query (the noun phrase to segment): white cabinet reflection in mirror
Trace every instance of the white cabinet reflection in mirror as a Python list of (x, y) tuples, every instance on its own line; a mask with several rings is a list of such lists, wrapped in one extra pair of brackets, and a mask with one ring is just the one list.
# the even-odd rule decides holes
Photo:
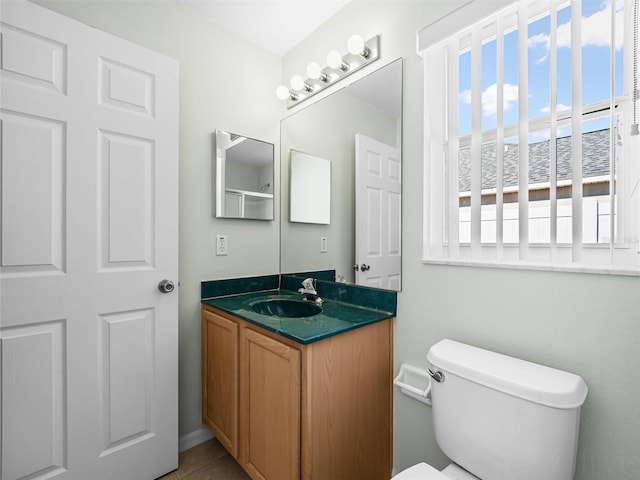
[(292, 149), (290, 167), (290, 221), (294, 222), (318, 224), (330, 224), (331, 169), (331, 161), (298, 151)]
[(274, 211), (273, 180), (274, 176), (274, 148), (273, 144), (216, 129), (215, 138), (216, 164), (216, 188), (215, 204), (216, 217), (268, 220), (274, 220)]

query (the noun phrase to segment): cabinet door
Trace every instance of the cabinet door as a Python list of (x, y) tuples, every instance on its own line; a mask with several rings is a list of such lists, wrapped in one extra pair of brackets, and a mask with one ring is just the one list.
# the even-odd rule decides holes
[(248, 328), (242, 328), (241, 335), (241, 422), (240, 428), (242, 443), (240, 462), (254, 479), (269, 480), (298, 480), (300, 476), (300, 352), (295, 349)]
[(307, 345), (307, 355), (305, 373), (305, 388), (302, 398), (303, 405), (302, 454), (304, 470), (302, 479), (341, 480), (387, 480), (391, 477), (392, 457), (392, 373), (393, 360), (392, 339), (392, 321), (388, 320), (366, 326)]
[(238, 455), (238, 323), (225, 318), (203, 309), (202, 320), (202, 422), (209, 427), (221, 443), (235, 459)]

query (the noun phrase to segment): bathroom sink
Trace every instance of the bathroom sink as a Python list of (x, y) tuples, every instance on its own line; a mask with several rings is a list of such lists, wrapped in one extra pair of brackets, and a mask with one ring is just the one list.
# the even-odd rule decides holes
[(309, 317), (322, 312), (322, 308), (319, 306), (313, 303), (302, 301), (286, 299), (273, 299), (259, 302), (252, 305), (252, 309), (257, 313), (264, 315), (274, 316), (288, 318), (292, 318)]

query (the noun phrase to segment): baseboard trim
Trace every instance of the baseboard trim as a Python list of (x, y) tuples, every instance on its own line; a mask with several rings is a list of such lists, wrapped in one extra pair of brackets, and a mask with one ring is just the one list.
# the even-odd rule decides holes
[(179, 452), (182, 452), (194, 447), (214, 437), (214, 435), (206, 428), (201, 428), (201, 429), (191, 432), (179, 438)]

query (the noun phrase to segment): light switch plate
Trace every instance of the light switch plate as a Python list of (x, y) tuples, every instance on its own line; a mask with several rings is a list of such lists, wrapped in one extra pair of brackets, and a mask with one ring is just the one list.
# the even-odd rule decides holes
[(216, 238), (216, 255), (220, 256), (229, 254), (228, 253), (228, 239), (227, 235), (217, 235)]
[(326, 253), (328, 250), (328, 244), (327, 237), (322, 236), (320, 240), (320, 252), (322, 253)]

